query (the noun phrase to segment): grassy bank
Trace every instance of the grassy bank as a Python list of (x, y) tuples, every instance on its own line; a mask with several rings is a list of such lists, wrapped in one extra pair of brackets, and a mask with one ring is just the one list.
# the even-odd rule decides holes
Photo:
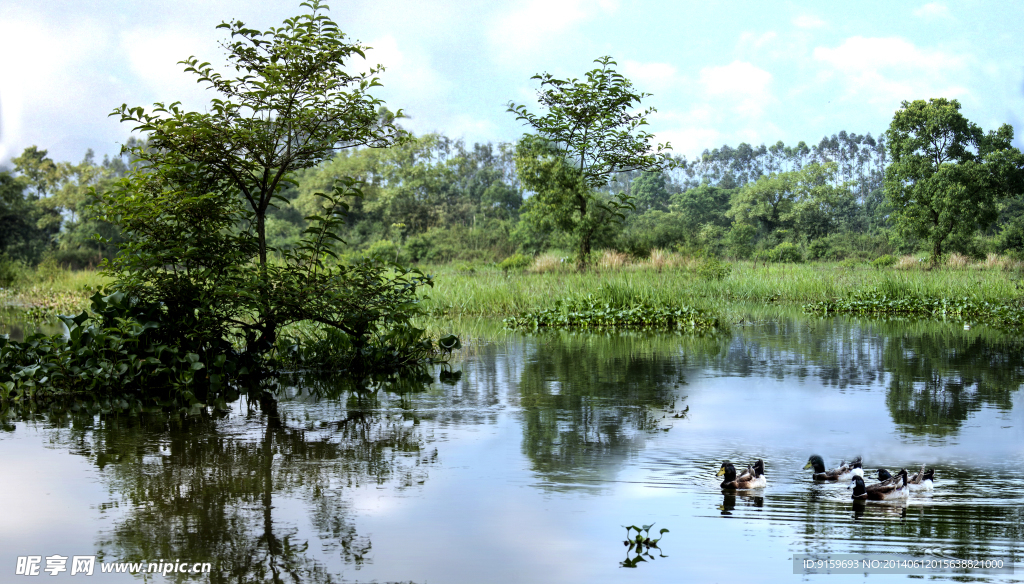
[(61, 270), (44, 276), (37, 273), (29, 273), (15, 285), (7, 288), (0, 288), (0, 308), (9, 308), (18, 310), (22, 315), (31, 319), (52, 320), (59, 314), (70, 314), (77, 313), (89, 306), (89, 299), (95, 291), (103, 287), (108, 282), (99, 272), (90, 270), (73, 271)]
[(551, 309), (563, 298), (593, 296), (597, 301), (615, 303), (643, 302), (656, 305), (687, 305), (697, 309), (720, 312), (725, 304), (810, 303), (846, 298), (875, 289), (886, 290), (891, 297), (967, 298), (975, 302), (1002, 304), (1024, 300), (1020, 274), (1013, 270), (972, 267), (906, 270), (872, 267), (866, 264), (852, 266), (835, 263), (781, 264), (762, 265), (749, 262), (730, 262), (729, 274), (721, 279), (702, 277), (698, 269), (682, 266), (623, 269), (596, 269), (583, 273), (567, 270), (535, 273), (527, 271), (504, 272), (494, 267), (434, 266), (423, 271), (435, 275), (435, 286), (425, 292), (424, 306), (434, 315), (505, 317), (531, 311)]

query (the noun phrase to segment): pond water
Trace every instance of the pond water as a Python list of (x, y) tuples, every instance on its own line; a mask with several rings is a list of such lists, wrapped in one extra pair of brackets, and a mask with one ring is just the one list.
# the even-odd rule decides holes
[[(100, 573), (99, 561), (211, 562), (213, 582), (579, 582), (869, 581), (965, 579), (962, 573), (824, 575), (793, 571), (796, 554), (908, 554), (919, 559), (945, 557), (1017, 561), (1017, 573), (970, 572), (968, 581), (1024, 581), (1024, 392), (1024, 353), (1020, 339), (981, 327), (968, 331), (958, 324), (780, 317), (734, 324), (728, 333), (704, 337), (648, 333), (492, 335), (464, 350), (441, 381), (433, 381), (322, 401), (308, 396), (309, 381), (291, 383), (277, 422), (239, 402), (228, 416), (174, 423), (162, 418), (103, 418), (45, 415), (8, 417), (0, 434), (0, 501), (0, 581), (13, 580), (18, 556), (98, 556), (92, 582), (132, 582), (127, 574)], [(816, 484), (802, 466), (816, 452), (831, 466), (860, 454), (868, 476), (877, 468), (935, 468), (935, 490), (897, 503), (852, 504), (848, 482)], [(758, 458), (765, 460), (768, 487), (756, 491), (723, 492), (715, 475), (725, 458), (744, 466)], [(624, 526), (652, 524), (651, 534), (668, 528), (656, 549), (633, 569)], [(45, 581), (83, 577), (40, 573)]]

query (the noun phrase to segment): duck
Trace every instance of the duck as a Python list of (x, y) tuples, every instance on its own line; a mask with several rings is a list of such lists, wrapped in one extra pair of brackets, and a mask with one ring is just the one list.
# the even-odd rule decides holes
[[(934, 469), (926, 469), (922, 466), (921, 471), (909, 478), (907, 483), (910, 491), (928, 491), (933, 490)], [(880, 468), (878, 471), (879, 484), (889, 484), (893, 482), (894, 478), (886, 469)]]
[(857, 500), (888, 500), (893, 499), (906, 498), (908, 494), (907, 482), (908, 478), (906, 470), (902, 469), (894, 478), (884, 483), (879, 483), (874, 485), (866, 486), (862, 476), (858, 475), (853, 476), (850, 486), (853, 488), (852, 499)]
[(849, 463), (841, 463), (838, 468), (830, 470), (826, 470), (823, 458), (820, 455), (814, 454), (809, 457), (807, 464), (803, 467), (804, 469), (813, 468), (812, 479), (819, 481), (835, 481), (845, 476), (851, 474), (863, 477), (861, 457), (857, 457)]
[(924, 465), (922, 465), (921, 470), (910, 478), (908, 482), (909, 489), (912, 491), (928, 491), (933, 490), (934, 469), (928, 469), (926, 470)]
[(733, 464), (727, 460), (723, 462), (716, 476), (720, 476), (724, 475), (724, 480), (720, 485), (721, 489), (739, 490), (754, 489), (766, 487), (767, 479), (764, 473), (764, 462), (759, 458), (754, 464), (746, 469), (743, 474), (737, 477), (736, 470)]

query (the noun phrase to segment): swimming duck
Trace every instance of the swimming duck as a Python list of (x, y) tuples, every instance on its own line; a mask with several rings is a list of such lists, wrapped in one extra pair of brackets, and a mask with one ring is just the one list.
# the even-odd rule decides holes
[(803, 467), (804, 469), (813, 468), (812, 479), (820, 481), (834, 481), (838, 480), (846, 475), (852, 474), (863, 477), (861, 457), (857, 457), (849, 463), (841, 463), (838, 468), (826, 471), (823, 458), (820, 455), (814, 454), (809, 457), (807, 464)]
[(724, 489), (739, 490), (763, 488), (767, 485), (767, 480), (764, 474), (764, 462), (759, 459), (741, 475), (737, 477), (736, 470), (733, 464), (727, 460), (723, 462), (721, 467), (716, 475), (725, 477), (720, 487)]
[(852, 498), (855, 500), (887, 500), (907, 497), (909, 490), (907, 483), (908, 478), (906, 470), (902, 469), (892, 480), (874, 485), (866, 486), (862, 477), (858, 475), (854, 475), (850, 485), (853, 489)]
[[(928, 490), (933, 490), (934, 469), (925, 469), (923, 465), (920, 471), (908, 479), (908, 486), (911, 491)], [(878, 470), (878, 478), (881, 484), (889, 484), (894, 481), (894, 477), (883, 467)]]
[(921, 470), (909, 479), (908, 484), (911, 491), (925, 490), (929, 491), (933, 489), (934, 469), (925, 469), (924, 465), (922, 465)]

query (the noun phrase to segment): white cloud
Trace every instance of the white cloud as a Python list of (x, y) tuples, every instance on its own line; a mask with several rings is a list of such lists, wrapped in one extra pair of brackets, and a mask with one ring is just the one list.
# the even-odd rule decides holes
[(951, 16), (948, 7), (943, 4), (935, 2), (931, 2), (923, 5), (913, 11), (913, 15), (923, 18), (950, 18)]
[(25, 147), (35, 143), (42, 149), (50, 149), (65, 139), (67, 128), (50, 128), (41, 133), (38, 129), (47, 127), (53, 119), (83, 119), (91, 117), (99, 92), (96, 87), (103, 81), (88, 74), (106, 55), (104, 37), (97, 22), (86, 19), (76, 22), (73, 26), (58, 28), (46, 20), (30, 13), (7, 12), (0, 20), (0, 76), (0, 164), (5, 164)]
[(813, 58), (825, 67), (820, 78), (821, 82), (841, 85), (845, 92), (842, 97), (848, 101), (873, 104), (888, 110), (895, 109), (902, 100), (938, 97), (962, 98), (970, 95), (970, 91), (958, 83), (968, 62), (966, 57), (952, 55), (939, 50), (919, 48), (905, 39), (897, 37), (881, 38), (867, 38), (858, 36), (849, 38), (836, 48), (818, 47), (813, 50)]
[(524, 5), (511, 11), (497, 14), (490, 32), (490, 37), (502, 56), (506, 58), (519, 59), (526, 53), (534, 53), (543, 52), (548, 45), (564, 43), (566, 33), (595, 14), (612, 14), (618, 9), (618, 2), (614, 0), (531, 0)]
[(795, 27), (806, 29), (816, 29), (825, 27), (828, 24), (823, 20), (813, 15), (803, 14), (805, 15), (800, 15), (794, 18), (792, 22)]
[(752, 117), (759, 117), (766, 105), (774, 101), (770, 88), (772, 77), (770, 73), (748, 62), (735, 61), (725, 66), (703, 68), (699, 73), (699, 82), (705, 93), (711, 97), (729, 104), (733, 112)]
[(674, 85), (679, 81), (677, 68), (669, 63), (653, 62), (642, 62), (627, 60), (622, 63), (622, 74), (631, 81), (641, 91), (664, 90)]
[(168, 103), (179, 100), (189, 109), (203, 109), (211, 96), (205, 91), (205, 85), (196, 83), (197, 76), (184, 72), (184, 66), (178, 63), (191, 56), (198, 58), (200, 62), (209, 61), (219, 70), (226, 74), (236, 73), (222, 68), (225, 63), (215, 60), (223, 52), (216, 49), (216, 44), (208, 34), (205, 39), (189, 31), (171, 29), (138, 28), (122, 31), (119, 36), (120, 44), (119, 53), (126, 57), (133, 84), (141, 85), (137, 93), (148, 101)]
[(738, 43), (740, 50), (748, 49), (758, 50), (775, 41), (778, 37), (777, 33), (773, 31), (768, 31), (760, 34), (756, 34), (751, 32), (743, 32), (740, 36), (739, 43)]
[[(382, 81), (389, 94), (396, 96), (396, 103), (409, 104), (442, 94), (450, 87), (428, 60), (426, 52), (413, 50), (403, 51), (394, 37), (389, 34), (366, 43), (373, 48), (367, 52), (366, 64), (370, 66), (378, 64), (384, 65), (386, 70), (382, 75)], [(351, 68), (359, 69), (361, 64), (353, 63)]]

